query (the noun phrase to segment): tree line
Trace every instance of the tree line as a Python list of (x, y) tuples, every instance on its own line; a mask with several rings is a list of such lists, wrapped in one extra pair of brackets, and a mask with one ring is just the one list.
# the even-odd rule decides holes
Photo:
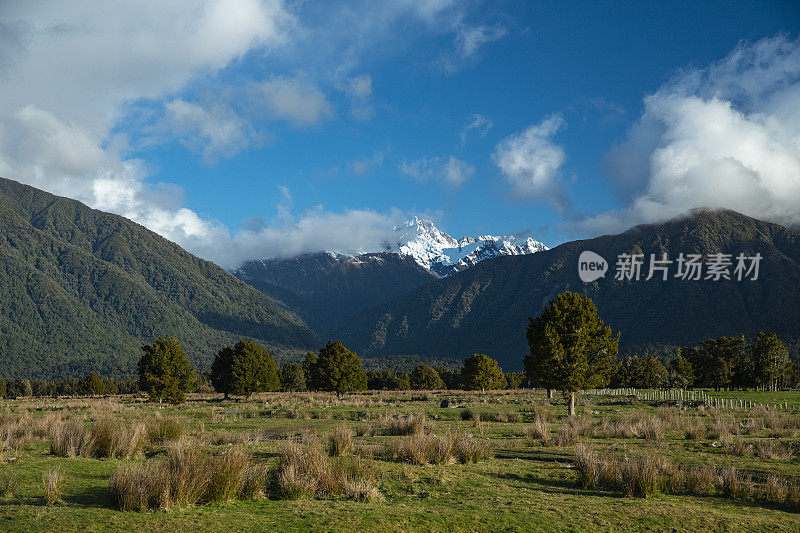
[(0, 398), (14, 398), (28, 396), (48, 397), (69, 396), (84, 396), (126, 394), (131, 394), (139, 391), (138, 383), (136, 379), (122, 380), (111, 378), (102, 378), (97, 374), (93, 372), (88, 374), (83, 378), (68, 378), (61, 380), (46, 380), (36, 379), (32, 380), (23, 378), (11, 380), (0, 379)]
[(702, 341), (696, 346), (675, 348), (674, 356), (665, 365), (653, 356), (646, 357), (632, 356), (622, 359), (610, 379), (610, 387), (661, 388), (712, 388), (716, 390), (751, 389), (772, 391), (790, 388), (797, 388), (800, 383), (800, 363), (790, 359), (788, 349), (775, 333), (759, 331), (753, 339), (747, 339), (742, 335), (734, 337), (723, 336)]
[(575, 393), (580, 390), (605, 387), (672, 388), (706, 387), (716, 389), (747, 389), (774, 390), (797, 387), (800, 380), (800, 365), (789, 358), (788, 350), (776, 334), (759, 331), (753, 339), (748, 340), (743, 336), (706, 339), (695, 346), (676, 348), (674, 356), (665, 367), (656, 357), (628, 357), (618, 360), (619, 332), (615, 333), (598, 317), (597, 308), (589, 297), (566, 291), (550, 301), (539, 317), (530, 318), (526, 333), (530, 352), (523, 360), (527, 381), (535, 386), (563, 391), (569, 394), (569, 414), (574, 415)]
[(196, 391), (201, 381), (206, 378), (216, 392), (223, 394), (225, 398), (236, 396), (249, 397), (252, 393), (276, 391), (327, 391), (339, 394), (367, 390), (436, 390), (452, 388), (472, 390), (512, 387), (517, 388), (522, 384), (523, 376), (522, 372), (504, 373), (497, 361), (483, 354), (475, 354), (465, 360), (460, 372), (439, 367), (433, 368), (427, 365), (418, 365), (410, 374), (403, 371), (391, 370), (364, 371), (359, 356), (344, 346), (340, 341), (329, 341), (317, 352), (308, 352), (300, 364), (287, 362), (279, 369), (266, 348), (250, 340), (241, 340), (231, 347), (224, 347), (217, 353), (208, 373), (201, 375), (192, 367), (178, 340), (159, 338), (151, 345), (143, 346), (143, 354), (138, 364), (140, 390), (147, 393), (152, 400), (182, 403), (186, 393)]

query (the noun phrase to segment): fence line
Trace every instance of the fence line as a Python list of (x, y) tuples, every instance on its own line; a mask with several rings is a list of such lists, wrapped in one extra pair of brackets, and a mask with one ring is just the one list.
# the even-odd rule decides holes
[(787, 402), (771, 403), (762, 403), (740, 398), (722, 398), (713, 396), (702, 390), (668, 389), (664, 390), (649, 390), (641, 391), (634, 388), (605, 388), (603, 389), (593, 389), (580, 391), (582, 394), (591, 395), (620, 396), (630, 397), (635, 396), (637, 400), (646, 401), (698, 402), (708, 407), (722, 408), (752, 409), (759, 406), (768, 409), (798, 410), (796, 405), (791, 405)]

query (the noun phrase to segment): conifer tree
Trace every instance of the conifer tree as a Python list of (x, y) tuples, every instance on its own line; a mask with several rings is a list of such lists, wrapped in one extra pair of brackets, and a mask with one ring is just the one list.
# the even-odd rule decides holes
[(575, 391), (606, 386), (613, 370), (618, 352), (619, 334), (613, 334), (610, 327), (605, 326), (597, 313), (597, 308), (589, 297), (570, 292), (563, 292), (549, 303), (539, 317), (530, 319), (526, 334), (531, 353), (523, 359), (526, 375), (532, 382), (550, 389), (555, 389), (570, 393), (569, 414), (574, 417)]

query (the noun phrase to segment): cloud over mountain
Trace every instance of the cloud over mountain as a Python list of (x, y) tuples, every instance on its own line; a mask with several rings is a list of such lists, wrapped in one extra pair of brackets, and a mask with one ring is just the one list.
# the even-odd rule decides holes
[(742, 43), (726, 57), (706, 67), (682, 70), (655, 92), (644, 99), (644, 113), (628, 132), (627, 139), (607, 153), (605, 168), (617, 191), (626, 201), (628, 207), (604, 213), (581, 222), (579, 226), (585, 230), (615, 231), (636, 223), (664, 220), (696, 207), (728, 208), (759, 218), (786, 224), (800, 224), (800, 105), (800, 41), (782, 35), (750, 43)]

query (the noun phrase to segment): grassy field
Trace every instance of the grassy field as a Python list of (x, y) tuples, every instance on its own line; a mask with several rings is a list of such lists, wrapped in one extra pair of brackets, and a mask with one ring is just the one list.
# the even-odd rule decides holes
[[(376, 530), (472, 531), (477, 530), (607, 531), (800, 530), (800, 414), (762, 410), (742, 411), (705, 409), (699, 406), (637, 401), (628, 397), (580, 396), (577, 419), (569, 420), (559, 397), (549, 404), (543, 394), (526, 391), (448, 392), (368, 392), (338, 397), (321, 393), (281, 393), (223, 402), (215, 398), (192, 397), (184, 406), (160, 406), (136, 398), (3, 400), (0, 409), (0, 531), (144, 531)], [(197, 477), (197, 505), (170, 501), (163, 487), (192, 482)], [(118, 510), (125, 496), (151, 489), (149, 510)], [(748, 398), (766, 403), (795, 399), (796, 394), (748, 393)]]

